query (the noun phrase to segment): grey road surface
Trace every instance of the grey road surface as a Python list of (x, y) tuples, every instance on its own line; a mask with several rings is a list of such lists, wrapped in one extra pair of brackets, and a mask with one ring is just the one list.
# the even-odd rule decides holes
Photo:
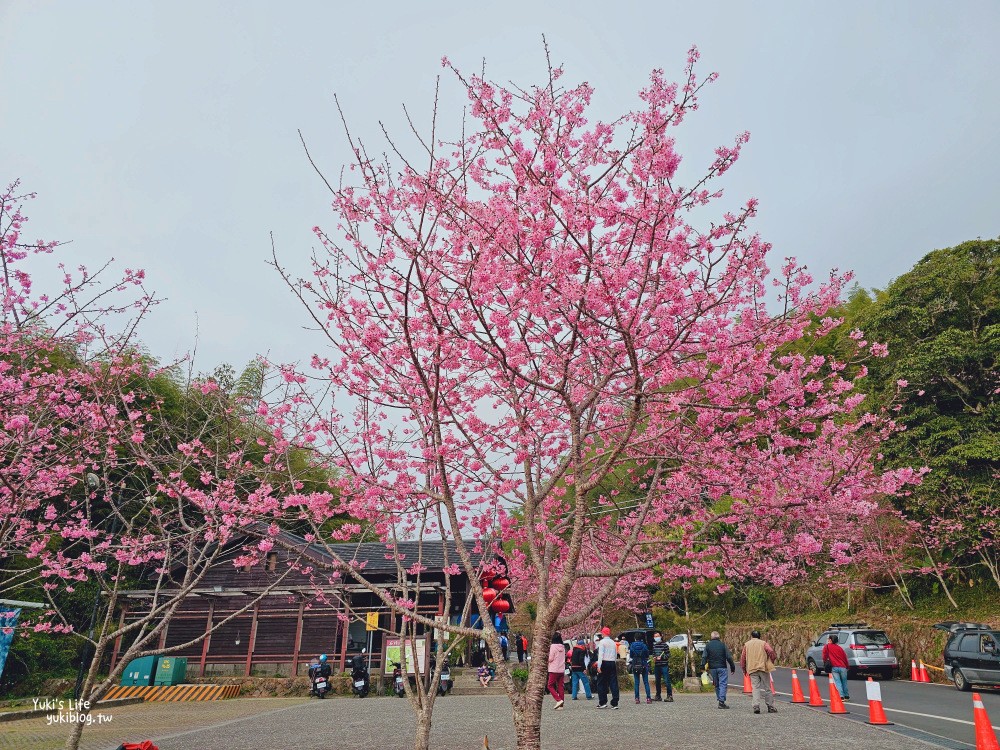
[[(606, 750), (658, 750), (688, 747), (739, 748), (743, 750), (843, 750), (854, 746), (868, 750), (911, 750), (925, 746), (903, 736), (781, 703), (777, 714), (752, 715), (748, 698), (733, 695), (731, 711), (720, 710), (710, 695), (681, 695), (672, 703), (634, 704), (631, 693), (623, 695), (620, 711), (596, 710), (596, 701), (568, 701), (565, 710), (553, 711), (551, 698), (546, 698), (541, 746), (547, 750), (578, 750), (585, 747)], [(394, 698), (342, 698), (313, 702), (234, 721), (214, 727), (171, 735), (164, 733), (153, 737), (161, 750), (190, 750), (194, 748), (237, 748), (241, 750), (405, 750), (412, 747), (414, 718), (407, 701)], [(488, 735), (490, 750), (514, 750), (510, 705), (505, 697), (473, 696), (449, 696), (436, 703), (431, 740), (432, 750), (482, 750), (484, 735)]]
[[(976, 747), (973, 718), (972, 693), (963, 693), (948, 685), (914, 683), (907, 680), (880, 681), (883, 707), (889, 720), (901, 727), (908, 727), (932, 734), (959, 744), (941, 743), (945, 747)], [(848, 681), (851, 699), (846, 706), (852, 718), (867, 720), (869, 708), (866, 697), (865, 680), (860, 678)], [(1000, 691), (977, 690), (981, 695), (992, 723), (1000, 732)], [(789, 700), (791, 692), (791, 669), (780, 668), (774, 672), (775, 686), (783, 701)], [(829, 693), (828, 676), (822, 675), (817, 678), (823, 700), (827, 701)], [(796, 671), (804, 692), (808, 698), (808, 673), (805, 669)], [(738, 668), (734, 678), (736, 693), (741, 694), (742, 676)]]

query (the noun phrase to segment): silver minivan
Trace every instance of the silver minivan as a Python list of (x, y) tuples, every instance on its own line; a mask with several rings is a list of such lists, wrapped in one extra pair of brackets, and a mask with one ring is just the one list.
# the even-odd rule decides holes
[(871, 628), (866, 623), (834, 623), (816, 639), (806, 652), (807, 667), (816, 674), (823, 674), (822, 648), (829, 642), (829, 636), (833, 634), (838, 635), (838, 643), (844, 650), (848, 659), (848, 675), (852, 676), (862, 673), (876, 674), (885, 679), (890, 679), (899, 674), (899, 664), (892, 642), (884, 631)]

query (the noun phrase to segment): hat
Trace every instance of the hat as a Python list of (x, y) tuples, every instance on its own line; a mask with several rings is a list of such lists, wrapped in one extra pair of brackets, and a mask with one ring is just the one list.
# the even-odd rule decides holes
[(610, 628), (609, 627), (605, 627), (601, 630), (601, 634), (605, 636), (610, 636), (611, 632)]
[(577, 645), (585, 645), (585, 640), (581, 638), (577, 640)]

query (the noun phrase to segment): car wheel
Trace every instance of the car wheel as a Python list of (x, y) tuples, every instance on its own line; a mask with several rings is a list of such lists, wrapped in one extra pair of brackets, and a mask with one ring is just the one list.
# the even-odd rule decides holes
[(953, 679), (956, 689), (962, 692), (968, 692), (972, 687), (959, 668), (953, 668)]
[(814, 659), (810, 658), (807, 661), (807, 668), (812, 672), (817, 675), (822, 674), (822, 670), (818, 666)]

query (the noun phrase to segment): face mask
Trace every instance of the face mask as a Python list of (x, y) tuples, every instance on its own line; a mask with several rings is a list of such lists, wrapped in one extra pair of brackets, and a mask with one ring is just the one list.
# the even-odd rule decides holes
[(656, 643), (660, 643), (662, 640), (662, 638), (658, 637), (654, 637), (654, 642)]

